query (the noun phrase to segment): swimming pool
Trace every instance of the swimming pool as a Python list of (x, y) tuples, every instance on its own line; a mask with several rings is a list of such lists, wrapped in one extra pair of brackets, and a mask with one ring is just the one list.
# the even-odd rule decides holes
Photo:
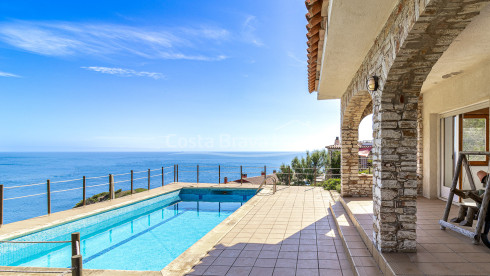
[[(50, 228), (14, 239), (18, 241), (51, 241), (70, 240), (71, 233), (80, 231), (81, 237), (80, 248), (83, 259), (83, 267), (89, 269), (142, 270), (158, 271), (162, 269), (241, 206), (255, 194), (255, 189), (182, 188), (182, 189), (118, 208)], [(70, 267), (71, 249), (71, 244), (0, 244), (0, 266), (52, 267)]]

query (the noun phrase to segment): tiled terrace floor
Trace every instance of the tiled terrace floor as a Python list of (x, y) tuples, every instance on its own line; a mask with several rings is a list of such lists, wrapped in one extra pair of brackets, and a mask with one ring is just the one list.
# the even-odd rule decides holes
[[(450, 230), (441, 231), (438, 222), (442, 217), (445, 205), (445, 202), (438, 200), (431, 200), (424, 198), (417, 199), (417, 253), (392, 253), (383, 255), (395, 274), (400, 275), (490, 275), (490, 250), (483, 245), (473, 245), (470, 239), (462, 235), (456, 233)], [(372, 239), (372, 222), (373, 208), (371, 199), (345, 198), (343, 199), (368, 238)], [(451, 209), (451, 218), (456, 216), (458, 207), (453, 205)]]
[(262, 200), (256, 205), (236, 224), (192, 270), (188, 275), (231, 275), (235, 276), (248, 275), (278, 275), (282, 276), (295, 275), (352, 275), (352, 268), (345, 254), (343, 246), (336, 229), (334, 219), (329, 211), (329, 204), (332, 200), (329, 192), (317, 187), (279, 187), (277, 193), (266, 200)]

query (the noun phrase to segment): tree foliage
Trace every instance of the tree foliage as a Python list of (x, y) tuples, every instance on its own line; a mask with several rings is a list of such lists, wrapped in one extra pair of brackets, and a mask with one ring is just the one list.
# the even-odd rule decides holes
[[(289, 177), (291, 180), (291, 185), (312, 185), (315, 181), (315, 177), (319, 175), (325, 174), (329, 175), (334, 174), (340, 175), (340, 152), (328, 153), (324, 149), (322, 150), (306, 151), (306, 155), (301, 157), (296, 157), (291, 161), (291, 165), (282, 164), (278, 176), (279, 181), (284, 184), (289, 184)], [(329, 169), (333, 166), (336, 169)], [(291, 176), (287, 175), (291, 172)]]

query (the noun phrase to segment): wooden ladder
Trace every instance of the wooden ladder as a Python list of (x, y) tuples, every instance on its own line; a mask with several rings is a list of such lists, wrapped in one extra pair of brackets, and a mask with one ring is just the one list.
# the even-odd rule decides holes
[[(485, 190), (478, 216), (475, 232), (473, 232), (448, 222), (449, 215), (453, 200), (455, 194), (460, 196), (469, 191), (468, 196), (474, 200), (476, 199), (471, 196), (471, 191), (476, 191), (476, 187), (468, 164), (468, 160), (467, 156), (474, 155), (479, 155), (490, 156), (490, 152), (481, 152), (461, 151), (458, 156), (458, 160), (452, 184), (442, 220), (438, 221), (443, 231), (447, 228), (471, 238), (474, 244), (480, 243), (482, 230), (484, 225), (490, 197), (490, 177), (487, 177)], [(461, 171), (462, 166), (464, 167), (472, 190), (461, 190), (457, 189), (457, 185)]]

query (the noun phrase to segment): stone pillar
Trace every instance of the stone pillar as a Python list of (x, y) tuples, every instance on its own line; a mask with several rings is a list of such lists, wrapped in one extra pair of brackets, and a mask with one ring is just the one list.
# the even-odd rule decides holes
[(418, 105), (417, 130), (417, 175), (418, 185), (417, 189), (418, 191), (418, 195), (422, 195), (423, 193), (423, 97), (422, 93), (419, 97)]
[(374, 111), (373, 120), (374, 149), (373, 156), (374, 175), (373, 186), (374, 228), (373, 237), (375, 245), (381, 252), (416, 252), (416, 210), (417, 184), (417, 118), (418, 92), (384, 92), (380, 91), (374, 93), (373, 98)]
[(357, 191), (358, 177), (358, 151), (359, 153), (358, 144), (358, 126), (354, 127), (350, 126), (343, 126), (341, 130), (341, 195), (349, 197), (350, 196), (356, 195), (360, 192)]

